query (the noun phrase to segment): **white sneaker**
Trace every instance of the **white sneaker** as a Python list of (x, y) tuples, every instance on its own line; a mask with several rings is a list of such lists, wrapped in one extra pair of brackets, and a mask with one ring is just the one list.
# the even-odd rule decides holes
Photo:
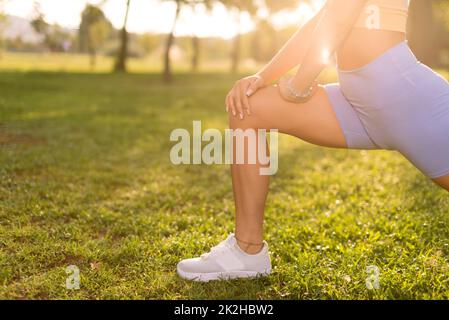
[(239, 247), (235, 238), (234, 234), (230, 234), (227, 239), (211, 249), (211, 251), (202, 255), (198, 258), (188, 259), (179, 262), (177, 266), (177, 271), (180, 277), (189, 280), (204, 282), (215, 280), (226, 280), (240, 278), (251, 278), (261, 276), (268, 276), (271, 271), (271, 264), (268, 249), (268, 245), (264, 240), (264, 245), (262, 249), (259, 253), (252, 255), (245, 252)]

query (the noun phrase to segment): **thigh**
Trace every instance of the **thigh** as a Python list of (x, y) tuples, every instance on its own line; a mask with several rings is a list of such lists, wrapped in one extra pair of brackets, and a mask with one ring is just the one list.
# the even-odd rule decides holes
[(434, 179), (435, 183), (436, 183), (442, 187), (443, 188), (449, 191), (449, 175), (436, 179)]
[(244, 120), (231, 116), (231, 127), (263, 129), (276, 129), (280, 132), (294, 136), (311, 143), (326, 147), (343, 148), (347, 147), (346, 139), (324, 89), (320, 88), (316, 94), (307, 102), (302, 104), (291, 103), (284, 100), (279, 95), (278, 88), (274, 86), (270, 86), (258, 91), (254, 96), (250, 98), (251, 116), (246, 116)]

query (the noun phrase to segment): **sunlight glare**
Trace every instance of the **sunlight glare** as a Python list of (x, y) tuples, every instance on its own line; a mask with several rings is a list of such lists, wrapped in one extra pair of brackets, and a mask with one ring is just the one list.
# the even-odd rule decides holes
[(324, 49), (322, 52), (322, 56), (321, 57), (322, 63), (324, 63), (326, 65), (330, 64), (330, 53), (328, 49)]

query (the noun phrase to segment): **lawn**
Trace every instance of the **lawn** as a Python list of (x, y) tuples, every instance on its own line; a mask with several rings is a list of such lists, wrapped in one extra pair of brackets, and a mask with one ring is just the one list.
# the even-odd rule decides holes
[[(193, 120), (203, 120), (203, 127), (226, 128), (226, 117), (223, 111), (223, 97), (234, 78), (223, 74), (177, 75), (175, 83), (169, 86), (161, 84), (158, 74), (137, 74), (123, 75), (45, 72), (9, 72), (0, 74), (0, 298), (27, 299), (132, 299), (222, 299), (386, 299), (449, 298), (449, 195), (430, 182), (397, 153), (380, 151), (371, 152), (324, 149), (282, 135), (280, 143), (280, 170), (273, 179), (266, 212), (266, 238), (271, 246), (274, 271), (270, 278), (201, 284), (182, 281), (175, 273), (176, 264), (180, 259), (201, 254), (226, 237), (233, 229), (233, 204), (229, 169), (225, 166), (174, 166), (169, 162), (170, 132), (177, 127), (191, 129)], [(81, 270), (81, 290), (69, 290), (65, 287), (68, 265), (75, 265)], [(376, 266), (380, 269), (379, 290), (367, 290), (367, 266)]]
[[(109, 72), (113, 67), (115, 62), (114, 58), (110, 56), (98, 55), (96, 61), (94, 68), (91, 68), (89, 56), (85, 54), (65, 53), (60, 53), (50, 52), (46, 53), (0, 52), (0, 70), (13, 72), (20, 71), (39, 71), (43, 72), (52, 71), (54, 72), (101, 73)], [(163, 68), (161, 56), (156, 55), (152, 55), (142, 58), (130, 58), (128, 61), (128, 69), (134, 73), (152, 73), (159, 72)], [(209, 71), (218, 72), (228, 71), (230, 67), (230, 62), (226, 60), (217, 59), (215, 60), (206, 60), (201, 62), (201, 67)], [(191, 70), (190, 59), (175, 59), (173, 62), (176, 72), (187, 72)], [(258, 67), (254, 62), (248, 61), (244, 61), (241, 69), (246, 72)]]

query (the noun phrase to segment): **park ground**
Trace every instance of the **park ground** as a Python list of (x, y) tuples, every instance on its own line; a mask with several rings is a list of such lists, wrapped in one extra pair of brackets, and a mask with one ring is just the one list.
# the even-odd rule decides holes
[[(233, 229), (233, 204), (229, 170), (226, 166), (174, 166), (169, 162), (170, 132), (177, 127), (191, 129), (193, 120), (202, 120), (204, 128), (226, 128), (223, 98), (235, 78), (224, 73), (213, 72), (191, 75), (180, 71), (172, 85), (163, 84), (155, 69), (124, 75), (106, 73), (106, 63), (98, 73), (89, 73), (76, 67), (65, 69), (81, 57), (55, 66), (55, 58), (14, 55), (0, 74), (0, 298), (17, 299), (392, 299), (449, 299), (449, 195), (429, 181), (397, 153), (384, 151), (351, 151), (324, 149), (282, 135), (280, 142), (280, 170), (273, 179), (266, 212), (266, 238), (271, 245), (273, 273), (270, 277), (253, 281), (243, 280), (206, 284), (186, 282), (176, 277), (175, 266), (180, 259), (201, 254), (226, 237)], [(70, 265), (78, 266), (82, 284), (79, 290), (67, 290), (66, 267)], [(369, 291), (366, 286), (368, 266), (379, 268), (379, 289)]]

